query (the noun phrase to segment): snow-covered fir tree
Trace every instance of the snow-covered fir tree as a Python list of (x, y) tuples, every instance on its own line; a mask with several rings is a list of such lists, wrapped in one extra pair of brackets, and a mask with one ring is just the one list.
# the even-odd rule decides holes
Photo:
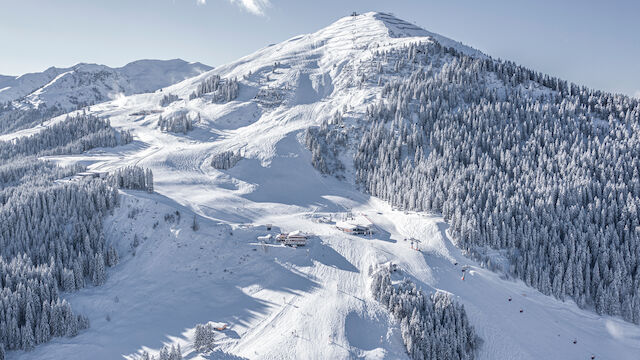
[(165, 107), (174, 102), (180, 100), (180, 99), (177, 95), (173, 94), (167, 94), (163, 96), (160, 101), (160, 106)]
[(127, 167), (121, 168), (112, 173), (108, 177), (108, 181), (116, 187), (121, 189), (142, 190), (152, 193), (153, 191), (153, 175), (151, 170), (136, 166), (129, 166)]
[(183, 133), (185, 134), (193, 129), (193, 120), (184, 112), (179, 112), (168, 117), (164, 117), (160, 116), (158, 120), (158, 125), (161, 131), (164, 131), (176, 133)]
[(176, 346), (171, 344), (171, 347), (163, 346), (158, 355), (159, 356), (150, 356), (147, 352), (143, 352), (142, 359), (147, 360), (145, 359), (154, 360), (183, 360), (182, 352), (179, 344)]
[(390, 269), (383, 266), (373, 274), (371, 288), (374, 298), (384, 305), (400, 324), (402, 338), (408, 354), (411, 359), (420, 360), (430, 359), (437, 360), (473, 360), (480, 341), (468, 319), (463, 305), (456, 302), (448, 294), (437, 292), (428, 296), (416, 288), (415, 284), (406, 279), (396, 285), (392, 285)]
[(216, 154), (212, 156), (211, 162), (211, 166), (217, 169), (224, 170), (230, 169), (238, 163), (242, 158), (239, 150), (235, 151), (224, 151)]
[(201, 352), (211, 351), (215, 346), (215, 332), (214, 325), (210, 323), (205, 324), (198, 324), (195, 330), (193, 347), (198, 351)]
[(218, 75), (212, 75), (212, 76), (203, 80), (198, 87), (189, 97), (190, 100), (203, 97), (205, 94), (209, 94), (210, 101), (217, 103), (221, 103), (228, 102), (237, 98), (239, 91), (239, 83), (236, 78), (230, 79), (223, 79)]

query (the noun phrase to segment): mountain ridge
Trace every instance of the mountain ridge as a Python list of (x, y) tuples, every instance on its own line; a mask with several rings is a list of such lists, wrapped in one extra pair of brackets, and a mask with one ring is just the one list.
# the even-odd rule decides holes
[[(117, 77), (111, 81), (115, 84), (119, 81), (125, 81), (122, 85), (125, 94), (129, 95), (133, 93), (153, 91), (184, 79), (212, 69), (213, 68), (198, 62), (187, 62), (181, 59), (163, 60), (144, 59), (131, 62), (120, 67), (113, 68), (105, 65), (90, 63), (79, 63), (67, 68), (50, 67), (42, 72), (27, 73), (17, 76), (9, 76), (3, 75), (0, 79), (0, 102), (17, 101), (24, 98), (21, 102), (26, 106), (37, 106), (43, 104), (50, 106), (59, 105), (66, 108), (70, 103), (67, 99), (41, 99), (45, 94), (44, 88), (55, 86), (54, 82), (65, 76), (71, 76), (75, 73), (93, 74), (98, 73), (108, 73), (112, 77)], [(135, 78), (142, 73), (153, 71), (142, 81)], [(159, 78), (155, 81), (151, 79), (154, 75)], [(82, 82), (82, 76), (75, 82)], [(134, 83), (127, 85), (127, 80)], [(148, 85), (147, 89), (140, 88)]]

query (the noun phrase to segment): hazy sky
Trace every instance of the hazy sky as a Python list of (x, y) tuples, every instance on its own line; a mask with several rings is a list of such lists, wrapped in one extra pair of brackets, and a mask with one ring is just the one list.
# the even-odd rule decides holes
[(298, 34), (313, 32), (354, 11), (386, 11), (429, 30), (468, 44), (494, 57), (513, 60), (520, 64), (590, 87), (640, 96), (640, 1), (634, 0), (438, 0), (331, 0), (315, 1), (291, 0), (0, 0), (0, 74), (14, 75), (43, 70), (50, 66), (66, 67), (79, 62), (94, 62), (116, 67), (141, 58), (181, 58), (216, 66), (250, 53), (268, 44), (280, 42)]

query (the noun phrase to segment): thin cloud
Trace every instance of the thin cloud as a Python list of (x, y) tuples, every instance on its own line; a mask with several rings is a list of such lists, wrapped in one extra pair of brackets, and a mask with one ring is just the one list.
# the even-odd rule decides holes
[[(265, 10), (271, 6), (270, 0), (227, 0), (232, 3), (255, 15), (261, 16), (265, 16)], [(198, 5), (206, 5), (207, 0), (196, 0)]]
[(270, 0), (230, 0), (231, 2), (240, 6), (249, 12), (255, 15), (264, 16), (267, 8), (271, 6)]
[(640, 90), (636, 90), (634, 94), (634, 97), (640, 99)]

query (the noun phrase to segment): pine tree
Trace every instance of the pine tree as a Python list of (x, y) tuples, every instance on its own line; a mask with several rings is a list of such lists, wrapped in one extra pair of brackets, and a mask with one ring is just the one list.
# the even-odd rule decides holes
[(118, 264), (119, 260), (118, 254), (114, 246), (110, 245), (107, 252), (107, 266), (112, 267)]
[(98, 286), (103, 284), (106, 279), (106, 274), (104, 260), (102, 253), (98, 253), (94, 256), (93, 267), (93, 275), (92, 280), (94, 285)]
[(198, 224), (196, 215), (193, 216), (193, 221), (191, 227), (193, 231), (198, 231), (199, 229), (199, 224)]

